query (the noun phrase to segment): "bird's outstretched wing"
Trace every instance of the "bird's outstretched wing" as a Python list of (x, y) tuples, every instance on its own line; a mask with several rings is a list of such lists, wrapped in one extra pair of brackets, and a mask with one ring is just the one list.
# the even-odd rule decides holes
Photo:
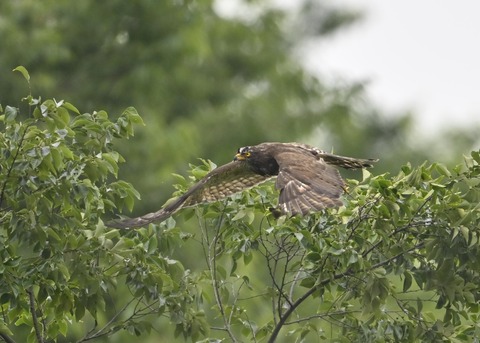
[(168, 203), (158, 211), (135, 218), (122, 219), (110, 221), (106, 225), (110, 227), (121, 228), (133, 228), (143, 226), (155, 221), (159, 222), (165, 220), (178, 210), (182, 208), (196, 205), (200, 203), (213, 202), (224, 198), (253, 186), (267, 180), (271, 176), (264, 176), (253, 173), (249, 168), (245, 161), (234, 161), (219, 167), (213, 170), (202, 179), (195, 184), (185, 193), (173, 201)]
[(275, 157), (279, 165), (279, 172), (276, 183), (276, 188), (280, 190), (279, 203), (279, 208), (281, 212), (293, 215), (299, 214), (304, 215), (313, 211), (318, 211), (328, 207), (336, 207), (342, 204), (340, 197), (344, 190), (345, 186), (344, 182), (337, 169), (330, 166), (321, 158), (305, 150), (294, 152), (290, 150), (277, 153)]

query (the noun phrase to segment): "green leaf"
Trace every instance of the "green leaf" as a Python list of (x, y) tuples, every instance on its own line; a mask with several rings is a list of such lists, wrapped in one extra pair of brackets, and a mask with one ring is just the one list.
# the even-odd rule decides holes
[(242, 219), (246, 214), (245, 210), (241, 210), (236, 213), (236, 214), (232, 219), (232, 221), (236, 221)]
[(312, 277), (308, 277), (303, 279), (302, 279), (300, 283), (301, 286), (307, 288), (312, 288), (316, 283), (316, 279)]
[(403, 292), (405, 292), (409, 290), (412, 284), (412, 279), (413, 281), (412, 275), (408, 272), (404, 272)]
[(68, 110), (63, 107), (59, 107), (57, 110), (57, 113), (55, 117), (54, 115), (54, 119), (56, 120), (58, 127), (63, 128), (69, 124), (70, 122), (70, 116), (68, 112)]
[(13, 334), (12, 332), (5, 323), (3, 319), (3, 318), (0, 317), (0, 332), (10, 336), (13, 336)]
[(447, 167), (444, 165), (440, 163), (435, 163), (435, 167), (438, 172), (442, 175), (449, 177), (451, 176), (451, 174)]
[(64, 320), (59, 320), (58, 323), (58, 329), (61, 334), (65, 337), (67, 336), (68, 328), (67, 322)]
[(29, 82), (30, 80), (30, 76), (26, 68), (22, 66), (18, 66), (11, 71), (17, 71), (21, 73), (25, 79)]
[(251, 262), (253, 258), (253, 254), (249, 251), (243, 254), (243, 260), (245, 265), (247, 265)]
[(133, 107), (129, 107), (125, 109), (123, 113), (132, 123), (136, 124), (145, 125), (140, 115), (138, 114), (137, 110)]
[(218, 273), (216, 274), (219, 274), (221, 279), (225, 279), (227, 275), (225, 268), (221, 266), (217, 266), (216, 272)]
[(73, 160), (74, 158), (74, 154), (67, 146), (63, 145), (62, 144), (59, 148), (64, 158), (69, 160)]
[(10, 123), (14, 121), (18, 113), (18, 109), (10, 106), (6, 106), (5, 111), (5, 121), (8, 123)]
[(480, 150), (478, 151), (473, 151), (471, 152), (471, 156), (475, 162), (476, 161), (479, 165), (480, 163)]
[(80, 114), (80, 112), (75, 106), (68, 102), (64, 102), (62, 105), (63, 108), (64, 106), (64, 108), (77, 114)]
[(119, 169), (118, 166), (117, 161), (118, 163), (118, 154), (111, 152), (113, 153), (103, 153), (101, 158), (107, 162), (108, 169), (110, 173), (116, 176), (117, 176), (118, 170)]

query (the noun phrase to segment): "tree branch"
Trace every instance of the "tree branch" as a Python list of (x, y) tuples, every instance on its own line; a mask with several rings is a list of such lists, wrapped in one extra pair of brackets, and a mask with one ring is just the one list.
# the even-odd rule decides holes
[(0, 338), (4, 340), (7, 343), (16, 343), (11, 337), (4, 333), (0, 332)]
[(364, 273), (378, 268), (388, 264), (404, 254), (410, 252), (423, 246), (423, 243), (420, 243), (411, 248), (392, 257), (384, 261), (378, 263), (365, 270), (354, 272), (348, 269), (344, 272), (336, 274), (331, 278), (327, 278), (321, 281), (316, 285), (312, 287), (292, 304), (284, 313), (276, 325), (267, 343), (274, 343), (282, 327), (285, 325), (288, 318), (303, 302), (320, 288), (328, 284), (329, 282), (340, 279), (347, 276), (352, 276), (361, 272)]
[(24, 131), (20, 139), (17, 150), (13, 158), (11, 165), (10, 165), (6, 174), (5, 180), (2, 186), (2, 188), (0, 192), (0, 209), (2, 208), (2, 204), (4, 199), (4, 196), (8, 180), (12, 171), (19, 154), (28, 129), (32, 124), (30, 124), (26, 126)]
[(33, 289), (33, 287), (30, 287), (27, 291), (29, 298), (30, 311), (32, 316), (32, 320), (38, 343), (44, 343), (44, 341), (40, 326), (36, 312), (35, 303), (35, 299)]

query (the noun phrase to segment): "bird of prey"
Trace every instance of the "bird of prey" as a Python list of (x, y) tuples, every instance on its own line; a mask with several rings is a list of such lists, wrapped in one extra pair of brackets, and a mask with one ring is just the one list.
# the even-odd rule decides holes
[(118, 228), (134, 228), (165, 220), (179, 209), (219, 200), (254, 186), (276, 176), (275, 188), (279, 190), (278, 210), (281, 214), (298, 215), (303, 215), (329, 207), (337, 207), (342, 205), (340, 198), (345, 189), (345, 184), (339, 172), (334, 166), (352, 169), (371, 167), (374, 162), (379, 161), (374, 159), (358, 159), (331, 154), (309, 145), (297, 143), (287, 143), (270, 142), (239, 148), (233, 161), (214, 169), (182, 195), (159, 210), (136, 218), (120, 219), (108, 222), (107, 226)]

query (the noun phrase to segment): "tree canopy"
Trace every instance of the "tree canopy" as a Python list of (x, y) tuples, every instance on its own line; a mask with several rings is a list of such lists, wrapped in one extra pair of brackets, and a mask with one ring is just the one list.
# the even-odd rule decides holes
[[(268, 183), (223, 201), (184, 210), (175, 218), (134, 231), (105, 228), (102, 217), (124, 206), (131, 208), (138, 194), (129, 183), (115, 179), (122, 157), (113, 147), (113, 139), (128, 139), (133, 133), (133, 125), (143, 123), (135, 110), (129, 107), (113, 122), (105, 111), (84, 113), (68, 102), (38, 99), (28, 96), (31, 112), (23, 122), (17, 108), (6, 106), (1, 112), (0, 217), (1, 260), (0, 299), (0, 335), (6, 342), (87, 341), (102, 338), (123, 337), (122, 332), (168, 339), (180, 336), (196, 341), (289, 341), (314, 337), (337, 342), (418, 341), (471, 341), (479, 336), (479, 248), (480, 152), (473, 152), (462, 164), (450, 169), (440, 164), (404, 165), (397, 175), (363, 173), (361, 181), (349, 180), (349, 190), (344, 207), (300, 218), (273, 217), (268, 210), (276, 202), (273, 185)], [(193, 168), (189, 179), (178, 178), (179, 193), (215, 166), (206, 162)]]

